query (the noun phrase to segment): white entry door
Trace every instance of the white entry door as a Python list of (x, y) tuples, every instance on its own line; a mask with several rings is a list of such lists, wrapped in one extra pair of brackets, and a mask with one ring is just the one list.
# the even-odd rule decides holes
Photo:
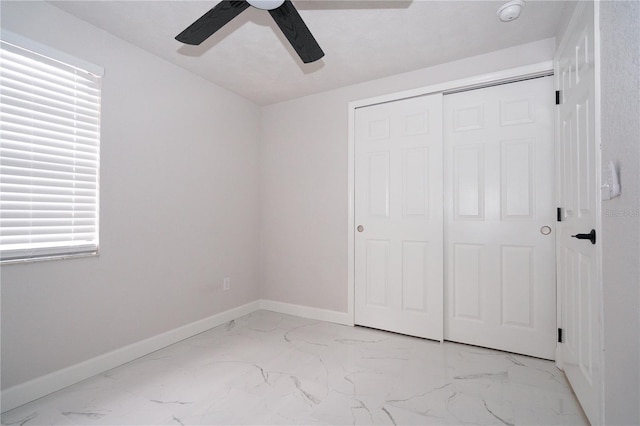
[(359, 108), (355, 115), (355, 324), (427, 338), (441, 340), (443, 331), (443, 225), (442, 202), (442, 94), (436, 94)]
[(556, 343), (556, 292), (555, 255), (556, 217), (554, 183), (554, 128), (553, 124), (554, 90), (552, 77), (544, 77), (444, 96), (446, 273), (446, 300), (445, 339), (554, 360)]
[[(559, 173), (558, 180), (561, 215), (558, 240), (558, 277), (562, 335), (562, 342), (559, 346), (558, 364), (565, 372), (591, 424), (602, 424), (602, 419), (601, 327), (602, 293), (599, 276), (599, 207), (600, 203), (599, 146), (595, 124), (594, 23), (594, 2), (582, 2), (577, 7), (576, 19), (561, 46), (556, 63), (556, 73), (561, 102), (557, 109)], [(594, 245), (589, 239), (578, 239), (571, 236), (590, 233), (594, 230)]]

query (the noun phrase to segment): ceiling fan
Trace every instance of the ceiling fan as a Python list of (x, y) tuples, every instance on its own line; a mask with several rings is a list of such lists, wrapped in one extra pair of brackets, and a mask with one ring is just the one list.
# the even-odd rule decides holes
[(186, 44), (199, 45), (205, 40), (250, 6), (269, 11), (274, 20), (299, 56), (304, 63), (313, 62), (323, 57), (324, 53), (316, 41), (290, 0), (241, 0), (237, 1), (222, 1), (194, 22), (177, 36), (176, 40)]

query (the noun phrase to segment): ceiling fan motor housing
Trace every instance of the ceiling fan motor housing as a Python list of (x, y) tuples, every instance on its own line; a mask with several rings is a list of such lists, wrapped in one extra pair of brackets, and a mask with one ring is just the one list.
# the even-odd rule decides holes
[(266, 10), (271, 10), (275, 9), (279, 7), (283, 4), (285, 0), (247, 0), (248, 3), (252, 6), (259, 9)]

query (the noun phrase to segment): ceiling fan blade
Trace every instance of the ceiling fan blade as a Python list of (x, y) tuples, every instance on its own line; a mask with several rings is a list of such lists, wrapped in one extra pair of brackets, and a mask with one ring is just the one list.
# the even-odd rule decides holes
[(174, 38), (183, 43), (193, 45), (199, 45), (201, 43), (250, 6), (248, 2), (242, 0), (240, 1), (222, 1), (193, 23), (178, 35)]
[(310, 31), (293, 5), (289, 0), (286, 0), (280, 7), (268, 11), (271, 15), (281, 30), (304, 63), (308, 63), (313, 62), (323, 57), (324, 53), (314, 38)]

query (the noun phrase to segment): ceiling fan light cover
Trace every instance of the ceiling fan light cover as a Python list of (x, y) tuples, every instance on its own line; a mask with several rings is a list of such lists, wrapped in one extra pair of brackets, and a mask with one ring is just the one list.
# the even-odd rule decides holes
[(284, 0), (247, 0), (248, 3), (252, 6), (259, 9), (266, 10), (272, 10), (277, 8), (281, 6), (284, 2)]

